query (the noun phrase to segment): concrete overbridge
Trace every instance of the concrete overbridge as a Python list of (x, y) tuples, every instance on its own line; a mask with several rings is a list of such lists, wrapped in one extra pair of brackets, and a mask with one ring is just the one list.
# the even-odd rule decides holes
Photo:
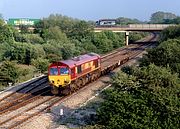
[(109, 26), (97, 26), (94, 28), (94, 32), (110, 31), (118, 33), (119, 32), (123, 32), (125, 33), (125, 37), (126, 45), (128, 45), (129, 36), (129, 32), (137, 31), (146, 32), (154, 32), (161, 31), (166, 28), (170, 26), (176, 26), (173, 24), (130, 24), (128, 25), (127, 25), (123, 26), (125, 25)]

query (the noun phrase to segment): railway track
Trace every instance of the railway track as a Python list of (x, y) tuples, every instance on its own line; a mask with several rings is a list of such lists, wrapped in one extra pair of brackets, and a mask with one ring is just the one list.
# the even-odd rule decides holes
[(24, 92), (24, 94), (29, 92), (34, 89), (37, 88), (38, 84), (40, 83), (40, 84), (44, 82), (47, 82), (47, 78), (48, 77), (44, 76), (40, 78), (34, 81), (33, 81), (22, 87), (17, 90), (15, 91), (17, 92), (13, 92), (7, 95), (6, 95), (0, 99), (0, 105), (1, 103), (1, 102), (5, 100), (6, 99), (7, 101), (7, 98), (13, 97), (13, 99), (17, 97), (15, 96), (20, 97)]
[[(31, 103), (31, 105), (27, 107), (20, 113), (18, 113), (12, 116), (7, 119), (5, 119), (1, 122), (0, 123), (0, 124), (2, 128), (6, 128), (10, 129), (15, 127), (21, 124), (34, 116), (35, 116), (47, 109), (47, 108), (51, 106), (51, 104), (53, 104), (60, 101), (58, 100), (61, 98), (54, 96), (49, 96), (44, 98), (38, 99), (38, 103), (36, 99), (36, 103)], [(43, 106), (41, 105), (44, 105), (44, 108), (42, 108)]]
[[(13, 93), (6, 96), (1, 99), (0, 100), (0, 116), (1, 114), (0, 123), (0, 128), (7, 128), (9, 129), (14, 128), (33, 117), (47, 110), (53, 106), (55, 104), (60, 102), (69, 97), (69, 96), (62, 97), (54, 96), (49, 93), (50, 89), (48, 89), (47, 80), (46, 76), (37, 81), (31, 83), (25, 87), (22, 88)], [(151, 45), (153, 43), (148, 43), (144, 44), (139, 44), (131, 45), (127, 47), (122, 49), (118, 49), (115, 51), (104, 56), (102, 56), (102, 64), (104, 64), (104, 67), (112, 67), (111, 64), (117, 62), (122, 59), (128, 56), (129, 56), (129, 60), (130, 60), (138, 55), (145, 49)], [(41, 86), (41, 89), (36, 87)], [(42, 88), (42, 85), (44, 85), (44, 88)], [(152, 37), (150, 40), (154, 39)]]
[(47, 86), (42, 89), (41, 89), (37, 91), (32, 94), (25, 94), (21, 97), (20, 98), (16, 98), (16, 99), (10, 102), (8, 102), (1, 106), (0, 111), (0, 115), (4, 114), (5, 113), (10, 111), (17, 110), (17, 109), (22, 107), (23, 106), (27, 105), (27, 104), (32, 102), (40, 98), (44, 95), (50, 94), (50, 88), (47, 84)]
[(137, 44), (131, 44), (127, 46), (120, 48), (117, 49), (113, 51), (112, 52), (101, 56), (102, 57), (101, 61), (103, 62), (117, 55), (119, 55), (124, 52), (124, 54), (127, 54), (128, 49), (130, 49), (130, 50), (134, 48), (137, 48), (145, 44), (143, 43), (146, 42), (147, 42), (156, 40), (157, 36), (158, 35), (154, 33), (152, 34), (147, 38), (141, 40), (137, 42), (135, 43)]
[[(47, 90), (47, 86), (45, 86), (45, 84), (47, 85), (47, 80), (43, 78), (41, 79), (40, 80), (33, 83), (33, 87), (32, 84), (28, 85), (27, 86), (22, 88), (19, 90), (8, 95), (2, 98), (0, 102), (0, 115), (6, 111), (7, 110), (12, 109), (17, 105), (22, 102), (24, 102), (24, 101), (32, 98), (36, 95), (40, 94), (46, 87)], [(23, 93), (22, 91), (23, 89)]]

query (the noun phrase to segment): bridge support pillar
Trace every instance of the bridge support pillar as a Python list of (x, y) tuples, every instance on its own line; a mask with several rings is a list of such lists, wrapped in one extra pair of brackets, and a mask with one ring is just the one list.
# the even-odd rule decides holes
[(125, 32), (125, 41), (127, 47), (129, 43), (129, 32)]

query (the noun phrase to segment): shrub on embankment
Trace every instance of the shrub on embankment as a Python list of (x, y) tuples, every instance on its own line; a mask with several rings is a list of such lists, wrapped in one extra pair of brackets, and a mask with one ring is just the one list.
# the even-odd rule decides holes
[(170, 71), (165, 68), (160, 67), (153, 65), (146, 66), (148, 67), (137, 68), (133, 70), (132, 74), (128, 74), (120, 72), (116, 74), (113, 78), (112, 82), (113, 89), (108, 90), (104, 92), (104, 101), (98, 110), (97, 113), (99, 119), (98, 124), (103, 125), (108, 129), (115, 128), (170, 128), (175, 129), (180, 127), (179, 122), (180, 108), (180, 100), (179, 96), (180, 90), (180, 86), (178, 83), (178, 78), (176, 74), (172, 74)]
[(101, 95), (104, 101), (97, 111), (98, 120), (95, 126), (90, 126), (90, 128), (105, 128), (109, 129), (116, 128), (156, 128), (169, 129), (167, 128), (175, 129), (180, 128), (180, 92), (180, 80), (179, 76), (180, 62), (180, 45), (179, 34), (176, 30), (172, 30), (173, 34), (169, 38), (169, 27), (162, 32), (161, 36), (160, 45), (156, 48), (149, 50), (147, 54), (144, 56), (139, 68), (135, 67), (128, 67), (121, 69), (125, 72), (120, 72), (115, 75), (112, 79), (112, 84), (113, 88), (107, 90)]
[(147, 52), (149, 53), (145, 55), (144, 56), (140, 65), (141, 66), (146, 66), (150, 64), (150, 63), (154, 63), (156, 65), (160, 66), (167, 67), (171, 68), (173, 72), (178, 73), (180, 76), (180, 37), (180, 33), (176, 30), (180, 30), (180, 26), (176, 27), (170, 27), (166, 29), (161, 33), (160, 44), (159, 46), (153, 49), (151, 49)]

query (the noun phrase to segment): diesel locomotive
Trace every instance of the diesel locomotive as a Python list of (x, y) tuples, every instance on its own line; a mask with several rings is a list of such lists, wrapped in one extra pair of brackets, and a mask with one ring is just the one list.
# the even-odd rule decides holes
[(95, 53), (89, 53), (87, 54), (78, 56), (68, 60), (64, 60), (53, 63), (49, 66), (48, 71), (48, 79), (51, 86), (51, 92), (54, 94), (68, 94), (72, 91), (73, 91), (94, 80), (100, 76), (101, 72), (101, 59), (99, 55)]

